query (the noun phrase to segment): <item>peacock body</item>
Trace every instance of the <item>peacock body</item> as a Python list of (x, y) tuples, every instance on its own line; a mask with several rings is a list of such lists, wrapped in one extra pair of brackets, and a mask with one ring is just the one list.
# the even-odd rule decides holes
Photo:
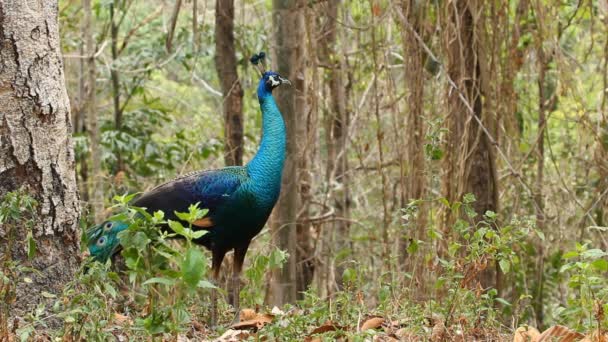
[[(179, 220), (173, 212), (187, 212), (190, 205), (200, 202), (199, 207), (208, 209), (206, 216), (194, 223), (194, 230), (204, 229), (209, 232), (194, 242), (204, 246), (212, 252), (212, 265), (214, 278), (218, 277), (220, 267), (226, 253), (234, 248), (233, 281), (237, 283), (246, 252), (253, 237), (261, 231), (279, 197), (283, 167), (285, 158), (286, 132), (284, 121), (272, 94), (273, 89), (290, 81), (271, 71), (263, 73), (258, 85), (257, 92), (262, 114), (262, 137), (257, 153), (251, 161), (244, 166), (233, 166), (220, 169), (194, 172), (163, 184), (143, 194), (131, 204), (142, 207), (151, 213), (160, 210), (164, 211), (166, 219)], [(88, 233), (90, 254), (97, 260), (105, 261), (119, 250), (119, 240), (116, 234), (129, 227), (124, 222), (107, 221), (90, 229)]]

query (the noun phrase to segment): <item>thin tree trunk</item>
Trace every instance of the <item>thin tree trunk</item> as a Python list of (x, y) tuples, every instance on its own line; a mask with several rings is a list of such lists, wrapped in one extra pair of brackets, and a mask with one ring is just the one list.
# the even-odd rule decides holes
[(100, 222), (103, 218), (104, 200), (101, 175), (101, 157), (99, 131), (96, 107), (96, 70), (95, 57), (96, 49), (93, 34), (93, 26), (91, 0), (83, 0), (84, 22), (83, 32), (86, 44), (86, 62), (87, 68), (86, 97), (84, 109), (86, 115), (87, 129), (89, 133), (91, 157), (90, 169), (91, 189), (92, 196), (91, 202), (94, 218), (96, 222)]
[(238, 76), (236, 55), (234, 37), (234, 0), (216, 0), (215, 33), (215, 40), (216, 48), (215, 63), (216, 69), (221, 85), (224, 100), (223, 104), (225, 144), (224, 149), (224, 157), (226, 165), (242, 165), (243, 153), (243, 91)]
[[(76, 134), (84, 134), (86, 131), (86, 112), (84, 108), (86, 105), (86, 81), (85, 70), (86, 60), (80, 58), (78, 62), (79, 66), (78, 84), (79, 83), (77, 100), (72, 97), (71, 102), (72, 121), (73, 131)], [(89, 172), (88, 159), (84, 155), (79, 161), (77, 157), (77, 164), (76, 168), (77, 172), (77, 183), (79, 187), (79, 192), (82, 202), (89, 202), (90, 198), (89, 189)], [(81, 41), (79, 45), (79, 53), (84, 56), (86, 48), (84, 42), (86, 27), (85, 22), (83, 19), (81, 26)]]
[[(122, 130), (122, 112), (120, 104), (120, 78), (118, 72), (116, 69), (116, 62), (118, 58), (118, 24), (115, 17), (115, 9), (114, 2), (109, 4), (110, 14), (111, 47), (112, 63), (112, 67), (110, 72), (112, 87), (112, 93), (114, 114), (115, 128), (117, 130)], [(117, 168), (115, 171), (116, 175), (119, 172), (124, 170), (124, 163), (121, 155), (117, 150)]]
[[(20, 316), (35, 307), (45, 297), (37, 295), (43, 291), (59, 294), (64, 284), (73, 278), (73, 274), (80, 262), (79, 236), (78, 223), (80, 213), (75, 175), (75, 162), (71, 138), (70, 109), (65, 84), (60, 49), (58, 23), (58, 5), (56, 1), (25, 2), (20, 0), (5, 0), (0, 3), (0, 108), (0, 195), (22, 188), (39, 202), (35, 225), (32, 230), (38, 252), (32, 260), (27, 260), (25, 243), (27, 230), (24, 226), (16, 232), (12, 250), (8, 250), (6, 226), (0, 226), (0, 255), (8, 256), (20, 264), (32, 267), (38, 271), (26, 274), (33, 280), (28, 284), (20, 282), (16, 290), (16, 299), (12, 304), (12, 316)], [(17, 275), (20, 280), (24, 275)]]
[[(296, 285), (297, 300), (303, 299), (303, 293), (311, 284), (314, 276), (315, 264), (312, 233), (313, 225), (308, 220), (310, 213), (310, 205), (313, 194), (311, 187), (313, 183), (311, 169), (314, 158), (316, 139), (315, 140), (316, 129), (314, 116), (315, 116), (307, 100), (312, 97), (307, 96), (309, 91), (308, 86), (308, 80), (303, 77), (299, 77), (294, 84), (297, 94), (296, 108), (300, 108), (302, 115), (297, 127), (297, 138), (299, 155), (298, 170), (298, 185), (299, 201), (297, 233)], [(310, 58), (309, 49), (312, 17), (314, 13), (311, 8), (304, 8), (304, 40), (307, 44), (307, 49), (302, 52), (302, 65), (306, 65)]]
[[(373, 76), (374, 112), (374, 116), (376, 120), (376, 138), (378, 153), (378, 165), (377, 169), (381, 179), (381, 192), (383, 215), (381, 236), (382, 234), (382, 263), (383, 267), (382, 271), (392, 271), (392, 265), (390, 262), (391, 255), (390, 250), (390, 239), (389, 235), (390, 215), (388, 205), (388, 178), (385, 171), (382, 166), (384, 162), (384, 134), (382, 122), (380, 115), (380, 95), (378, 84), (378, 79), (381, 72), (377, 57), (377, 51), (380, 47), (377, 40), (377, 36), (375, 20), (375, 15), (371, 16), (371, 52), (373, 63)], [(380, 6), (375, 0), (370, 0), (370, 10), (372, 13)]]
[(180, 0), (175, 0), (175, 2), (170, 20), (169, 26), (169, 30), (165, 43), (166, 48), (167, 52), (172, 52), (172, 44), (176, 26), (179, 15), (181, 9), (181, 5), (182, 1)]
[[(405, 187), (402, 198), (401, 206), (405, 207), (411, 200), (422, 198), (426, 187), (424, 145), (425, 141), (424, 108), (424, 51), (417, 41), (412, 31), (403, 26), (402, 35), (405, 61), (408, 66), (404, 80), (406, 89), (408, 89), (405, 140), (406, 152), (405, 158), (401, 162), (401, 168), (407, 168), (405, 179)], [(413, 235), (406, 237), (402, 237), (399, 241), (400, 260), (402, 265), (406, 265), (407, 251), (411, 239), (420, 239), (424, 238), (426, 221), (424, 208), (419, 208), (419, 216), (415, 218), (412, 227)], [(404, 15), (419, 36), (423, 35), (422, 29), (426, 8), (421, 4), (417, 5), (417, 1), (411, 0), (405, 0), (403, 4)], [(415, 263), (408, 263), (408, 271), (414, 273)]]
[[(545, 232), (545, 221), (543, 187), (544, 169), (546, 117), (547, 106), (550, 95), (547, 90), (546, 74), (549, 68), (550, 61), (546, 56), (543, 47), (544, 38), (543, 27), (537, 27), (536, 50), (537, 54), (538, 78), (538, 128), (537, 147), (536, 151), (537, 155), (537, 164), (536, 177), (534, 191), (534, 199), (536, 206), (536, 226), (541, 232)], [(538, 243), (536, 247), (537, 256), (536, 293), (533, 304), (536, 318), (536, 323), (538, 327), (542, 327), (544, 322), (544, 248), (542, 243)], [(538, 24), (543, 26), (543, 12), (542, 5), (537, 2), (536, 15)]]
[[(488, 120), (484, 115), (482, 108), (481, 80), (475, 20), (473, 14), (481, 4), (474, 1), (469, 2), (459, 1), (446, 3), (450, 23), (445, 39), (448, 58), (448, 74), (458, 87), (457, 91), (449, 85), (447, 90), (449, 111), (447, 121), (448, 131), (448, 144), (445, 155), (445, 175), (443, 181), (444, 194), (450, 203), (461, 200), (464, 194), (471, 193), (477, 198), (473, 206), (479, 216), (479, 220), (486, 211), (497, 211), (498, 197), (494, 156), (491, 144), (476, 120), (471, 118), (471, 114), (460, 97), (461, 93), (473, 109), (474, 113), (482, 122), (487, 124)], [(483, 287), (493, 286), (494, 271), (489, 266), (486, 272), (480, 276)], [(448, 232), (454, 219), (447, 210), (444, 221), (444, 229)]]
[[(349, 200), (348, 169), (346, 145), (348, 133), (348, 116), (346, 108), (347, 102), (344, 81), (344, 59), (337, 47), (337, 27), (338, 9), (341, 1), (329, 1), (323, 11), (326, 15), (320, 34), (319, 58), (321, 63), (328, 66), (326, 77), (329, 81), (329, 108), (325, 109), (326, 131), (326, 142), (328, 153), (326, 169), (326, 182), (339, 190), (331, 192), (336, 217), (341, 218), (328, 224), (330, 226), (327, 233), (332, 235), (331, 241), (332, 255), (344, 255), (343, 251), (350, 248), (348, 241), (350, 223), (345, 219), (349, 218)], [(340, 289), (342, 286), (342, 274), (345, 268), (343, 260), (331, 260), (334, 267), (335, 281)], [(334, 289), (333, 284), (329, 284), (329, 289)]]
[(272, 226), (273, 235), (276, 240), (276, 245), (289, 253), (288, 261), (281, 270), (274, 272), (272, 286), (272, 294), (271, 303), (277, 305), (292, 302), (296, 299), (296, 256), (297, 235), (296, 225), (298, 202), (298, 191), (297, 168), (299, 152), (296, 137), (298, 118), (304, 116), (303, 108), (297, 107), (304, 102), (298, 100), (296, 92), (301, 80), (304, 76), (303, 66), (301, 62), (303, 54), (303, 20), (302, 9), (304, 5), (302, 0), (273, 0), (273, 23), (276, 30), (274, 37), (277, 72), (288, 78), (294, 83), (295, 87), (285, 87), (275, 90), (275, 96), (279, 107), (285, 119), (287, 131), (287, 153), (282, 180), (282, 189)]

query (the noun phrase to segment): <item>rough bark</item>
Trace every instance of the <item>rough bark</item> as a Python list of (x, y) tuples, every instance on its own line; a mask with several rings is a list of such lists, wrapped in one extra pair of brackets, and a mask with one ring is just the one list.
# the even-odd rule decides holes
[[(498, 206), (496, 175), (492, 147), (487, 137), (460, 97), (461, 93), (473, 109), (474, 115), (482, 121), (487, 123), (482, 107), (480, 66), (476, 33), (476, 23), (473, 15), (480, 5), (475, 2), (458, 1), (447, 5), (449, 23), (445, 38), (448, 61), (448, 74), (458, 87), (458, 92), (449, 85), (447, 91), (449, 113), (446, 122), (449, 131), (445, 156), (445, 175), (443, 179), (443, 192), (450, 203), (461, 200), (465, 193), (475, 194), (476, 200), (473, 206), (480, 218), (487, 210), (496, 211)], [(453, 221), (450, 212), (446, 211), (444, 229), (449, 230)], [(493, 275), (482, 275), (482, 286), (487, 287)]]
[(234, 35), (234, 0), (216, 0), (215, 31), (215, 42), (216, 46), (215, 64), (217, 73), (221, 84), (222, 92), (224, 99), (223, 106), (225, 143), (224, 148), (224, 157), (226, 165), (242, 165), (243, 153), (243, 91), (238, 77)]
[[(112, 67), (110, 71), (112, 88), (113, 108), (114, 112), (115, 130), (121, 130), (122, 126), (122, 118), (123, 114), (120, 102), (120, 76), (116, 67), (116, 63), (118, 59), (119, 52), (118, 51), (118, 38), (119, 24), (121, 20), (116, 21), (116, 11), (114, 2), (109, 4), (110, 16), (111, 45)], [(117, 164), (115, 174), (118, 174), (119, 172), (124, 170), (124, 162), (119, 151), (116, 152)]]
[(304, 77), (304, 72), (302, 64), (303, 34), (303, 5), (302, 0), (273, 0), (273, 25), (276, 29), (274, 36), (276, 69), (278, 73), (288, 78), (294, 83), (296, 87), (283, 87), (275, 91), (275, 96), (279, 107), (285, 119), (287, 131), (287, 153), (282, 180), (282, 191), (276, 208), (272, 228), (276, 245), (290, 254), (285, 266), (273, 275), (271, 303), (277, 305), (295, 301), (296, 295), (296, 249), (297, 241), (296, 226), (298, 199), (297, 165), (299, 156), (296, 135), (297, 130), (298, 118), (304, 116), (303, 108), (299, 107), (304, 101), (298, 101), (297, 88)]
[[(401, 162), (405, 181), (401, 206), (405, 207), (411, 200), (422, 198), (426, 187), (424, 146), (425, 140), (424, 107), (424, 60), (425, 54), (421, 45), (417, 43), (414, 33), (410, 29), (403, 27), (402, 32), (403, 49), (407, 67), (404, 79), (406, 88), (408, 92), (407, 99), (406, 129), (405, 142), (405, 158)], [(408, 255), (407, 250), (411, 238), (420, 239), (424, 238), (426, 222), (423, 209), (418, 217), (413, 219), (411, 230), (412, 234), (407, 237), (402, 237), (399, 242), (400, 262), (404, 266)], [(406, 0), (403, 4), (404, 15), (408, 20), (413, 29), (419, 36), (423, 36), (422, 27), (425, 9), (422, 4), (417, 5), (415, 0)], [(415, 272), (412, 268), (418, 263), (409, 263), (408, 272)]]
[[(316, 128), (314, 124), (316, 114), (311, 110), (312, 104), (308, 104), (309, 82), (303, 71), (294, 83), (296, 94), (296, 105), (301, 115), (297, 126), (296, 137), (299, 153), (297, 170), (298, 180), (298, 191), (299, 197), (297, 231), (296, 278), (296, 295), (298, 300), (304, 299), (303, 292), (307, 290), (313, 281), (315, 266), (314, 250), (312, 232), (314, 228), (312, 223), (308, 220), (310, 216), (310, 204), (313, 196), (312, 185), (312, 170), (316, 141)], [(303, 45), (310, 42), (311, 18), (314, 13), (311, 8), (305, 8), (303, 14)], [(302, 56), (301, 62), (303, 66), (309, 63), (311, 47), (307, 45), (306, 49), (301, 52)]]
[(91, 207), (95, 221), (100, 223), (103, 218), (104, 200), (101, 175), (101, 166), (100, 133), (97, 119), (96, 102), (96, 66), (95, 57), (96, 49), (93, 34), (93, 22), (92, 15), (91, 0), (83, 0), (83, 7), (84, 17), (83, 32), (85, 40), (86, 62), (87, 75), (86, 80), (86, 98), (84, 108), (86, 115), (87, 130), (89, 134), (91, 157), (90, 169), (91, 191)]
[[(349, 248), (348, 237), (350, 225), (348, 221), (343, 219), (349, 219), (349, 202), (348, 169), (346, 145), (348, 133), (348, 115), (346, 107), (346, 95), (344, 81), (344, 58), (336, 48), (337, 40), (337, 20), (340, 1), (329, 1), (323, 10), (325, 16), (320, 35), (319, 58), (321, 63), (327, 66), (325, 78), (329, 81), (329, 107), (324, 112), (325, 117), (327, 154), (326, 177), (327, 184), (331, 184), (331, 189), (338, 189), (332, 192), (332, 205), (335, 210), (335, 215), (339, 219), (327, 224), (329, 229), (327, 233), (331, 235), (330, 244), (332, 251), (328, 254), (346, 256), (342, 251)], [(340, 287), (342, 286), (342, 274), (345, 268), (342, 260), (331, 260), (330, 264), (334, 266), (335, 283)], [(330, 294), (333, 288), (333, 284), (329, 284)]]
[(72, 279), (73, 273), (80, 261), (78, 220), (80, 215), (74, 169), (75, 163), (71, 138), (70, 109), (64, 81), (63, 64), (60, 55), (59, 33), (57, 20), (58, 6), (57, 1), (33, 1), (7, 0), (0, 2), (0, 109), (0, 195), (21, 188), (38, 201), (37, 225), (32, 229), (38, 252), (31, 262), (27, 260), (25, 244), (25, 229), (16, 232), (13, 250), (7, 251), (7, 232), (0, 225), (0, 256), (9, 253), (12, 259), (36, 269), (37, 273), (28, 273), (33, 282), (18, 284), (12, 315), (19, 316), (34, 308), (44, 297), (37, 295), (42, 291), (58, 294), (64, 283)]

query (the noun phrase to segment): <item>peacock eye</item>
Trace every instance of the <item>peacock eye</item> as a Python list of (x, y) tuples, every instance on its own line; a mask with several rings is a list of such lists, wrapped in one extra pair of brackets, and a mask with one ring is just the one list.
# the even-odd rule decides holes
[(107, 222), (104, 226), (104, 228), (106, 231), (111, 229), (113, 225), (113, 223), (111, 222)]
[(97, 242), (98, 247), (99, 246), (103, 246), (104, 245), (106, 241), (106, 237), (104, 236), (103, 236), (99, 238)]

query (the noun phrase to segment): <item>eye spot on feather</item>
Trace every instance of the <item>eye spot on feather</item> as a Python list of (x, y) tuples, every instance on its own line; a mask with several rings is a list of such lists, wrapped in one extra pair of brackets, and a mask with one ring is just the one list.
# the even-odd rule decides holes
[(101, 247), (101, 246), (105, 245), (106, 241), (106, 237), (104, 236), (100, 237), (97, 241), (97, 245)]
[(104, 226), (104, 230), (107, 231), (108, 231), (113, 227), (113, 223), (111, 222), (107, 222)]

